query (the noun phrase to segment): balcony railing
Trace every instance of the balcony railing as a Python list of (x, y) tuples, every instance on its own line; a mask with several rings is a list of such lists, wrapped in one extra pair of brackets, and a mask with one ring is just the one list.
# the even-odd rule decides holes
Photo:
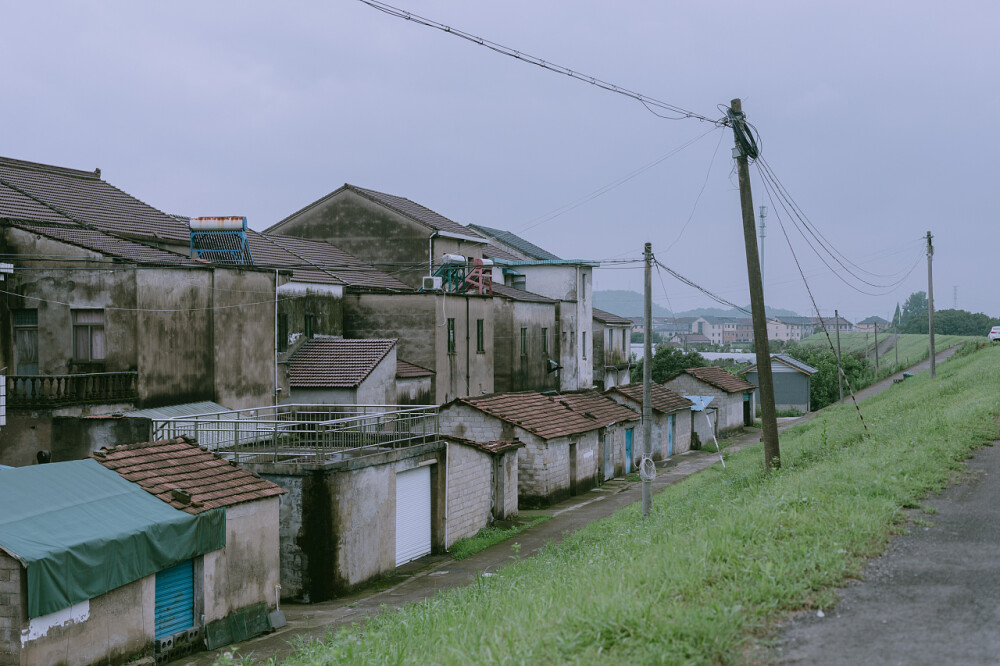
[(438, 408), (433, 406), (367, 405), (306, 405), (298, 404), (220, 412), (153, 420), (153, 439), (167, 439), (183, 435), (237, 463), (265, 462), (293, 464), (323, 464), (386, 450), (404, 448), (436, 441), (439, 433)]
[(75, 405), (96, 404), (112, 404), (134, 402), (138, 398), (137, 385), (137, 371), (58, 375), (14, 375), (6, 377), (7, 405), (11, 408), (44, 408)]

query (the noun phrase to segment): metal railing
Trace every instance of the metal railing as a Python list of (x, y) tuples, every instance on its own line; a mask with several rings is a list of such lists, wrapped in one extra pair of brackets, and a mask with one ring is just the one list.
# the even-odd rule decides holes
[(201, 445), (237, 462), (263, 462), (301, 464), (322, 464), (384, 449), (398, 449), (434, 441), (439, 437), (438, 406), (360, 405), (336, 405), (296, 404), (251, 409), (235, 410), (153, 420), (153, 439), (158, 440), (185, 436), (193, 438)]
[(12, 408), (22, 407), (39, 408), (88, 404), (110, 404), (135, 401), (138, 397), (137, 382), (137, 371), (129, 372), (112, 372), (57, 375), (12, 375), (6, 377), (7, 405)]

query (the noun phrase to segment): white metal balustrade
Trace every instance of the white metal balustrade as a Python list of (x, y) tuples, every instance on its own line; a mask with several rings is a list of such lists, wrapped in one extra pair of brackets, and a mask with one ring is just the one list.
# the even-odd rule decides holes
[(200, 444), (236, 462), (267, 462), (297, 464), (321, 464), (390, 449), (404, 448), (434, 441), (438, 438), (438, 406), (354, 405), (334, 405), (296, 404), (238, 410), (230, 410), (187, 416), (153, 419), (153, 435), (156, 440), (185, 436), (193, 438)]

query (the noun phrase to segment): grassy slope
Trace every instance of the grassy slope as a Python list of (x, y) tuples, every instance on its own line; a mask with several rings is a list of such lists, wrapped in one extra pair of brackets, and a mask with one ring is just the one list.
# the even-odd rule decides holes
[(716, 466), (656, 495), (651, 515), (643, 520), (635, 506), (589, 526), (527, 560), (509, 565), (497, 576), (370, 621), (366, 631), (342, 630), (326, 645), (304, 645), (289, 664), (316, 664), (342, 660), (352, 663), (592, 663), (609, 659), (638, 663), (738, 663), (751, 643), (790, 611), (833, 604), (836, 586), (859, 573), (865, 560), (883, 550), (890, 535), (901, 528), (902, 508), (916, 506), (927, 493), (943, 487), (970, 450), (998, 437), (1000, 348), (990, 348), (940, 365), (934, 383), (924, 373), (862, 404), (872, 436), (865, 437), (853, 406), (834, 407), (781, 437), (783, 469), (765, 476), (759, 445), (732, 456), (726, 471)]
[[(914, 364), (928, 357), (928, 336), (920, 334), (900, 334), (898, 341), (900, 363)], [(862, 333), (842, 333), (840, 337), (842, 353), (846, 354), (855, 352), (864, 353), (866, 346), (866, 335)], [(979, 336), (935, 335), (935, 347), (938, 352), (966, 341), (983, 340)], [(803, 339), (802, 344), (815, 345), (825, 348), (829, 347), (826, 335), (822, 333), (818, 333)], [(890, 360), (895, 360), (895, 352), (891, 349), (884, 356)], [(869, 347), (874, 344), (874, 335), (867, 335)], [(881, 343), (889, 334), (880, 334), (879, 339)], [(836, 338), (831, 333), (831, 338), (836, 345)]]

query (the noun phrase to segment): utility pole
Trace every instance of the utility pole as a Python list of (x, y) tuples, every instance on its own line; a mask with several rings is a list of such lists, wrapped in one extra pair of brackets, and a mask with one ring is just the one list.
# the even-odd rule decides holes
[(836, 356), (837, 354), (838, 376), (839, 402), (843, 402), (843, 373), (841, 361), (840, 327), (839, 322), (839, 311), (835, 309), (835, 323), (837, 347)]
[(934, 250), (932, 242), (933, 236), (929, 230), (926, 235), (927, 243), (928, 285), (929, 350), (930, 354), (930, 377), (934, 379), (936, 370), (934, 331), (934, 312), (933, 291), (932, 268), (932, 259)]
[(878, 338), (878, 324), (876, 320), (874, 328), (874, 346), (875, 350), (874, 352), (875, 360), (876, 374), (879, 370), (879, 361)]
[(759, 206), (760, 227), (759, 232), (760, 242), (759, 250), (761, 267), (763, 264), (763, 258), (764, 240), (766, 236), (766, 219), (768, 212), (767, 206)]
[(652, 330), (651, 287), (651, 268), (652, 258), (651, 243), (646, 242), (644, 249), (645, 273), (644, 278), (644, 324), (646, 333), (644, 337), (643, 378), (642, 424), (642, 461), (639, 469), (642, 482), (642, 513), (644, 517), (649, 513), (651, 506), (651, 480), (647, 475), (645, 469), (647, 461), (651, 462), (652, 444), (652, 398), (651, 394), (652, 354), (651, 334)]
[(728, 115), (734, 133), (735, 145), (733, 152), (737, 165), (749, 283), (761, 406), (762, 428), (766, 470), (780, 468), (780, 452), (774, 398), (773, 381), (768, 343), (766, 315), (758, 251), (755, 230), (754, 211), (748, 165), (748, 157), (756, 158), (757, 148), (753, 137), (745, 123), (741, 99), (732, 99)]

